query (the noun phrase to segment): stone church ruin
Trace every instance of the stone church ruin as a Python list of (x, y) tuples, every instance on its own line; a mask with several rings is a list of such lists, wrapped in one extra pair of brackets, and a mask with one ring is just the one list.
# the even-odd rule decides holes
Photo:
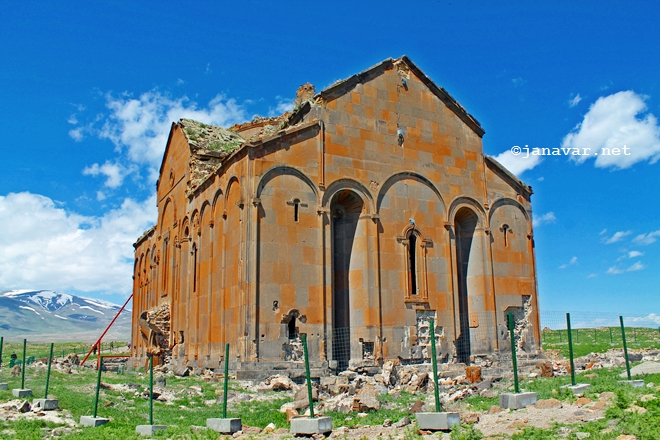
[(299, 88), (293, 110), (278, 117), (262, 118), (225, 128), (184, 119), (172, 125), (157, 182), (158, 222), (135, 242), (132, 355), (135, 362), (143, 363), (148, 354), (155, 354), (157, 362), (215, 370), (223, 365), (225, 343), (230, 343), (230, 365), (241, 378), (261, 378), (279, 370), (303, 370), (301, 334), (307, 334), (311, 366), (315, 375), (325, 375), (351, 368), (380, 365), (395, 358), (404, 363), (421, 363), (430, 359), (430, 318), (435, 320), (439, 360), (448, 363), (479, 363), (479, 359), (509, 350), (506, 315), (513, 311), (520, 348), (531, 354), (539, 350), (540, 335), (531, 210), (531, 188), (482, 151), (483, 127), (455, 100), (406, 57), (387, 60), (317, 93), (309, 83)]

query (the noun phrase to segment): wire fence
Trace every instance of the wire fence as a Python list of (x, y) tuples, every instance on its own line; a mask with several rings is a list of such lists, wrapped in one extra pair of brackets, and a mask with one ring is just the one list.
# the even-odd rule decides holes
[[(465, 314), (456, 321), (435, 311), (417, 311), (416, 325), (395, 327), (350, 327), (333, 329), (328, 338), (327, 358), (333, 360), (338, 371), (342, 371), (356, 365), (369, 365), (379, 359), (397, 358), (406, 363), (425, 363), (431, 360), (430, 333), (430, 318), (434, 320), (434, 326), (438, 361), (443, 363), (454, 362), (468, 364), (478, 364), (487, 357), (511, 357), (511, 347), (508, 311), (512, 313), (514, 325), (514, 338), (518, 355), (522, 357), (536, 356), (543, 350), (567, 351), (568, 340), (566, 312), (542, 311), (537, 318), (526, 308), (511, 308), (497, 315), (491, 311)], [(579, 346), (578, 353), (599, 352), (622, 347), (623, 337), (620, 325), (620, 315), (613, 313), (585, 312), (570, 312), (573, 345)], [(660, 316), (653, 314), (640, 315), (624, 314), (623, 318), (627, 343), (631, 349), (646, 348), (660, 348)]]

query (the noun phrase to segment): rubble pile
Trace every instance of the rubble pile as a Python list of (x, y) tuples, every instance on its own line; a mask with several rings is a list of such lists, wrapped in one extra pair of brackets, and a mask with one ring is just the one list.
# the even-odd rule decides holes
[[(623, 349), (622, 348), (611, 349), (604, 353), (593, 353), (574, 359), (575, 372), (579, 372), (588, 371), (594, 369), (621, 367), (625, 366), (625, 360)], [(535, 370), (528, 376), (532, 378), (537, 377), (549, 377), (566, 375), (570, 374), (570, 361), (567, 359), (563, 359), (556, 353), (546, 353), (550, 354), (549, 359), (538, 363)], [(652, 349), (642, 349), (628, 352), (629, 362), (650, 361), (660, 361), (660, 350)]]

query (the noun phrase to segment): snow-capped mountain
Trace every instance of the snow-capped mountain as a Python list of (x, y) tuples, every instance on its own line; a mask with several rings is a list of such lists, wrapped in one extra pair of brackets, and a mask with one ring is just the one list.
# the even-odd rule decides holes
[[(106, 301), (46, 290), (13, 290), (0, 293), (0, 336), (7, 338), (24, 337), (34, 341), (61, 340), (70, 340), (89, 341), (96, 340), (122, 307)], [(113, 325), (105, 339), (130, 340), (131, 310), (127, 307)]]

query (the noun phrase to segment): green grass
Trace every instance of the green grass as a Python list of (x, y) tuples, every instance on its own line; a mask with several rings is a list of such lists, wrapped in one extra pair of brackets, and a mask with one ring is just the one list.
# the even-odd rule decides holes
[[(93, 343), (68, 342), (63, 343), (54, 343), (53, 358), (59, 359), (73, 353), (79, 356), (81, 361), (86, 354), (91, 350)], [(33, 343), (29, 342), (26, 348), (26, 359), (32, 356), (38, 360), (47, 360), (50, 350), (50, 343)], [(2, 365), (8, 365), (10, 361), (10, 357), (12, 353), (16, 353), (19, 361), (22, 360), (23, 352), (23, 342), (4, 342), (2, 349)], [(130, 355), (130, 352), (125, 341), (113, 341), (114, 345), (114, 349), (110, 353), (110, 341), (102, 342), (102, 354), (107, 355)]]
[[(542, 429), (526, 427), (511, 435), (509, 439), (543, 439), (558, 438), (557, 430), (561, 428), (570, 433), (561, 438), (576, 439), (575, 432), (587, 432), (592, 438), (613, 439), (622, 434), (636, 435), (640, 439), (660, 439), (660, 392), (655, 388), (635, 388), (617, 383), (624, 368), (596, 369), (577, 374), (576, 381), (593, 385), (584, 396), (596, 401), (599, 393), (607, 391), (618, 393), (614, 404), (606, 413), (607, 420)], [(154, 423), (168, 425), (168, 432), (156, 434), (160, 438), (217, 439), (217, 433), (205, 428), (206, 418), (221, 416), (222, 406), (215, 401), (223, 382), (209, 382), (197, 377), (182, 378), (167, 376), (167, 390), (175, 390), (177, 398), (172, 406), (158, 401), (154, 402)], [(105, 372), (101, 381), (106, 384), (137, 384), (138, 390), (120, 391), (104, 389), (100, 392), (98, 416), (111, 418), (111, 423), (96, 429), (76, 427), (70, 435), (64, 437), (86, 439), (138, 439), (134, 426), (148, 423), (148, 402), (143, 393), (148, 384), (148, 376), (135, 371), (124, 374)], [(81, 415), (92, 415), (96, 372), (91, 368), (74, 368), (72, 375), (53, 369), (49, 396), (58, 398), (60, 407), (70, 411), (74, 421), (78, 422)], [(408, 410), (416, 400), (424, 400), (427, 396), (402, 392), (394, 394), (384, 394), (377, 396), (383, 407), (360, 418), (356, 413), (347, 414), (327, 411), (325, 415), (332, 416), (334, 427), (364, 425), (379, 426), (387, 419), (395, 422), (409, 415)], [(228, 417), (240, 417), (245, 425), (263, 428), (272, 422), (279, 428), (287, 428), (286, 416), (278, 410), (283, 404), (292, 401), (290, 395), (272, 392), (244, 402), (229, 405)], [(0, 438), (41, 439), (48, 430), (63, 428), (43, 420), (0, 421)], [(565, 402), (574, 402), (576, 397), (560, 387), (570, 382), (570, 376), (527, 379), (521, 381), (521, 389), (537, 392), (539, 399), (555, 398)], [(32, 389), (35, 397), (43, 397), (46, 371), (45, 367), (30, 366), (26, 371), (26, 387)], [(474, 395), (461, 402), (462, 407), (470, 411), (484, 411), (498, 403), (497, 397), (490, 398)], [(454, 428), (451, 439), (468, 440), (484, 438), (473, 425)], [(0, 381), (8, 382), (9, 390), (20, 387), (21, 377), (9, 377), (7, 367), (0, 370)], [(48, 351), (49, 344), (29, 344), (28, 356)], [(408, 439), (420, 438), (414, 424), (400, 432)], [(83, 346), (88, 350), (89, 344), (70, 344), (58, 344), (67, 352)], [(0, 403), (12, 400), (11, 391), (0, 391)], [(248, 392), (236, 382), (230, 382), (230, 390), (240, 393)], [(22, 355), (22, 344), (5, 344), (4, 358), (8, 359), (7, 349), (19, 348)], [(625, 411), (633, 405), (646, 409), (645, 415)], [(660, 374), (646, 376), (644, 381), (660, 384)], [(651, 343), (654, 335), (648, 335), (648, 341), (643, 341), (644, 333), (638, 332), (638, 343)], [(495, 384), (501, 392), (512, 387), (510, 383)], [(641, 396), (652, 394), (657, 398), (643, 403)], [(582, 343), (589, 343), (585, 336), (581, 336)]]
[[(621, 327), (604, 327), (600, 328), (572, 329), (572, 337), (574, 356), (579, 357), (591, 353), (601, 353), (613, 348), (623, 348)], [(629, 350), (644, 348), (660, 348), (660, 330), (650, 328), (632, 328), (626, 328), (626, 342)], [(541, 337), (543, 350), (558, 350), (567, 359), (569, 355), (568, 338), (567, 330), (543, 330)]]

